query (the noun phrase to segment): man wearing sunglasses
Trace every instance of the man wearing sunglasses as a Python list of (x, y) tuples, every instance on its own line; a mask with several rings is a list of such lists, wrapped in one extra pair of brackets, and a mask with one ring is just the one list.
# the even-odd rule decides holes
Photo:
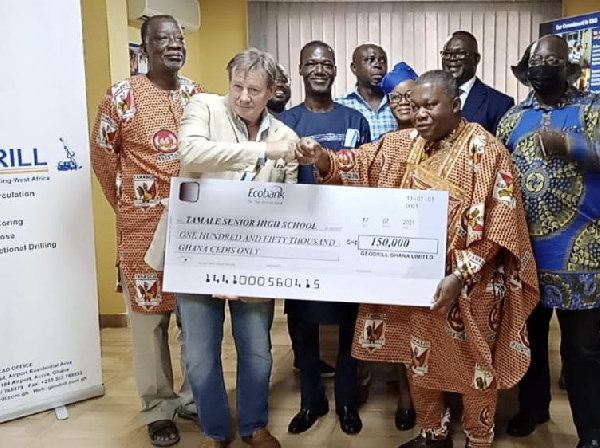
[(514, 100), (510, 97), (487, 85), (477, 78), (476, 73), (481, 56), (478, 52), (478, 46), (476, 38), (470, 33), (466, 31), (456, 31), (449, 38), (440, 53), (442, 60), (442, 68), (456, 79), (461, 92), (462, 116), (468, 121), (479, 123), (488, 131), (495, 135), (499, 121), (509, 108), (514, 105)]

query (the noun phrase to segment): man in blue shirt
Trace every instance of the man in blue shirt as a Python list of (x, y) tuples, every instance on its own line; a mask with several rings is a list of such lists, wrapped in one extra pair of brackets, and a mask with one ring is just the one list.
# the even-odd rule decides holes
[(379, 46), (375, 44), (363, 44), (355, 49), (352, 56), (351, 69), (357, 80), (355, 89), (351, 92), (337, 97), (334, 101), (359, 111), (367, 119), (371, 132), (372, 141), (378, 141), (383, 134), (397, 129), (397, 123), (391, 110), (388, 98), (380, 85), (388, 69), (387, 53)]
[(531, 364), (519, 387), (520, 412), (510, 421), (507, 431), (512, 436), (525, 436), (533, 432), (536, 426), (549, 420), (550, 380), (548, 353), (548, 338), (549, 324), (555, 307), (561, 330), (561, 354), (567, 391), (574, 421), (580, 440), (578, 448), (600, 447), (600, 158), (600, 96), (577, 90), (567, 82), (579, 68), (568, 62), (568, 43), (560, 36), (546, 36), (533, 44), (513, 71), (519, 80), (534, 88), (525, 100), (508, 111), (499, 124), (497, 137), (509, 147), (518, 173), (528, 220), (529, 231), (539, 271), (541, 302), (528, 319), (527, 327), (531, 353)]
[[(319, 323), (339, 323), (339, 348), (335, 376), (335, 404), (341, 427), (344, 432), (351, 434), (360, 432), (362, 425), (357, 409), (356, 384), (356, 361), (350, 356), (358, 304), (287, 300), (286, 305), (288, 319), (293, 321), (295, 330), (295, 342), (301, 380), (301, 410), (292, 420), (287, 428), (290, 433), (300, 433), (309, 429), (318, 418), (326, 414), (329, 409), (323, 381), (320, 376), (319, 341)], [(329, 45), (320, 41), (314, 41), (305, 45), (301, 51), (299, 71), (303, 79), (306, 94), (304, 102), (278, 115), (278, 119), (295, 131), (299, 137), (311, 137), (324, 146), (336, 150), (352, 149), (371, 140), (369, 126), (365, 118), (355, 110), (336, 103), (332, 100), (332, 86), (336, 76), (335, 53)], [(312, 164), (299, 167), (298, 183), (313, 184), (315, 180)]]

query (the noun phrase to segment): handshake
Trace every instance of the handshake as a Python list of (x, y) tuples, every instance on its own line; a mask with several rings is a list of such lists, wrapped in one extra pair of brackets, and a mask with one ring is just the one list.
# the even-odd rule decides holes
[[(309, 165), (314, 164), (321, 168), (328, 168), (329, 160), (326, 152), (316, 140), (308, 137), (303, 137), (298, 142), (294, 142), (286, 140), (274, 142), (268, 142), (265, 154), (266, 158), (274, 160), (282, 159), (286, 162), (290, 162), (295, 160), (302, 165)], [(323, 166), (326, 162), (327, 167)]]

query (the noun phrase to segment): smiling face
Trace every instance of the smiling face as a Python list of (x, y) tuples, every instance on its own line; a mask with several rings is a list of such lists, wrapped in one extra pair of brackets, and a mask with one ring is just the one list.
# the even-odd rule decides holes
[(178, 72), (185, 63), (186, 55), (186, 48), (185, 39), (181, 28), (175, 20), (171, 19), (156, 19), (149, 23), (148, 31), (145, 42), (142, 45), (142, 50), (148, 59), (149, 72)]
[(337, 69), (335, 63), (335, 55), (331, 47), (319, 45), (320, 46), (310, 46), (302, 51), (299, 73), (303, 79), (306, 95), (317, 94), (324, 94), (330, 96), (333, 83), (337, 74)]
[(413, 79), (407, 79), (397, 84), (389, 95), (389, 99), (392, 112), (400, 127), (411, 126), (412, 120), (411, 92), (414, 87), (415, 83)]
[(466, 36), (460, 34), (451, 38), (446, 44), (442, 52), (442, 66), (443, 70), (451, 74), (456, 79), (459, 86), (472, 78), (476, 74), (477, 66), (480, 60), (480, 55), (478, 54), (476, 42)]
[(411, 99), (413, 119), (414, 126), (425, 140), (432, 141), (436, 141), (446, 137), (453, 131), (460, 121), (460, 99), (457, 97), (453, 98), (446, 90), (441, 82), (426, 82), (422, 83), (418, 83), (412, 88), (411, 95)]
[(261, 115), (265, 109), (269, 100), (273, 94), (273, 87), (269, 86), (267, 73), (261, 69), (252, 69), (248, 71), (242, 71), (238, 70), (234, 67), (231, 73), (231, 78), (229, 86), (229, 102), (230, 106), (241, 119), (247, 124), (255, 124), (259, 122)]
[(290, 98), (292, 94), (287, 76), (278, 74), (278, 75), (273, 84), (273, 97), (269, 101), (268, 105), (269, 109), (274, 111), (278, 113), (283, 111)]
[(375, 86), (380, 86), (382, 80), (388, 70), (387, 56), (384, 50), (380, 46), (368, 44), (359, 47), (354, 51), (353, 58), (351, 65), (351, 70), (356, 77), (358, 85)]

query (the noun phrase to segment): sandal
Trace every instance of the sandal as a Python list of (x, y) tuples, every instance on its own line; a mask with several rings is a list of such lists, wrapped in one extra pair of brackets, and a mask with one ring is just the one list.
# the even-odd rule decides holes
[[(150, 440), (153, 445), (163, 447), (175, 445), (180, 441), (180, 436), (178, 428), (172, 420), (157, 420), (147, 425)], [(170, 437), (173, 435), (177, 436), (174, 438), (168, 438), (163, 440), (159, 437)]]

